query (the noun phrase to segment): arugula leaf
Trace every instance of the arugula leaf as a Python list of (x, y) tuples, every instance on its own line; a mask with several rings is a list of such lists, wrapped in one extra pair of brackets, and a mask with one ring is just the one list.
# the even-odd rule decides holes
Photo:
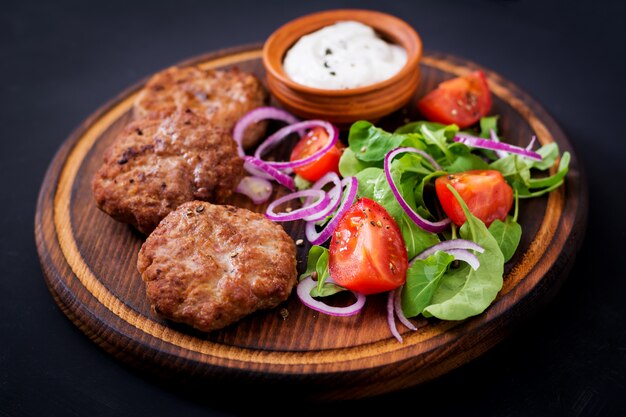
[(437, 130), (430, 130), (427, 125), (424, 124), (420, 126), (420, 133), (422, 133), (424, 139), (427, 144), (436, 146), (445, 156), (448, 163), (452, 163), (454, 159), (453, 155), (448, 148), (446, 132), (447, 132), (446, 128), (441, 129)]
[(541, 170), (546, 170), (553, 166), (555, 162), (559, 155), (559, 150), (558, 146), (556, 142), (548, 143), (535, 151), (542, 156), (542, 161), (537, 161), (530, 159), (526, 159), (529, 168), (535, 168)]
[(518, 247), (522, 233), (522, 229), (519, 223), (516, 222), (511, 216), (507, 216), (504, 223), (498, 219), (497, 219), (490, 225), (489, 230), (497, 242), (504, 257), (504, 263), (510, 260)]
[(440, 280), (444, 275), (449, 265), (455, 258), (443, 251), (438, 251), (424, 260), (417, 260), (411, 265), (407, 271), (407, 278), (401, 295), (402, 303), (402, 309), (406, 317), (414, 317), (420, 314), (430, 303), (433, 295), (438, 286)]
[(481, 131), (479, 136), (483, 138), (491, 138), (490, 130), (494, 130), (497, 135), (498, 131), (497, 123), (500, 116), (494, 115), (495, 116), (483, 117), (480, 120), (480, 127)]
[(464, 201), (453, 187), (448, 186), (461, 205), (467, 220), (460, 230), (460, 237), (476, 242), (485, 249), (483, 253), (476, 254), (480, 262), (480, 267), (476, 271), (465, 265), (449, 274), (444, 275), (439, 286), (432, 297), (433, 304), (426, 307), (423, 312), (423, 316), (433, 316), (445, 320), (462, 320), (481, 313), (490, 305), (502, 287), (504, 266), (504, 257), (496, 240), (486, 227), (483, 222), (471, 214)]
[(551, 176), (546, 178), (532, 179), (529, 180), (529, 188), (533, 189), (540, 188), (549, 187), (557, 183), (562, 182), (568, 171), (571, 156), (569, 152), (565, 152), (562, 157), (559, 166), (557, 173)]

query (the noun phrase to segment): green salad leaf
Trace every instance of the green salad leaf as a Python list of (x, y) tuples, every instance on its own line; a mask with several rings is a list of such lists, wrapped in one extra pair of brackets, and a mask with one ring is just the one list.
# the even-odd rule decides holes
[(495, 220), (489, 227), (489, 231), (495, 239), (504, 257), (504, 263), (510, 260), (516, 251), (521, 239), (522, 231), (521, 225), (514, 220), (512, 216), (507, 216), (504, 222), (498, 219)]
[(312, 288), (310, 294), (313, 297), (326, 297), (346, 289), (335, 284), (326, 282), (329, 276), (328, 262), (329, 252), (327, 248), (318, 245), (314, 245), (310, 248), (307, 260), (307, 267), (304, 273), (300, 275), (299, 279), (300, 281), (305, 278), (311, 276), (315, 273), (317, 277), (317, 286)]
[(424, 308), (423, 314), (428, 317), (433, 316), (443, 320), (462, 320), (481, 313), (490, 305), (502, 287), (504, 266), (504, 257), (497, 242), (482, 221), (471, 214), (464, 201), (453, 187), (448, 186), (461, 205), (467, 220), (459, 231), (462, 238), (474, 241), (484, 248), (484, 252), (475, 254), (480, 262), (480, 267), (475, 271), (466, 264), (449, 274), (443, 275), (439, 286), (432, 296), (432, 304)]
[(438, 287), (439, 282), (446, 272), (454, 257), (442, 251), (438, 251), (424, 260), (415, 260), (407, 271), (407, 278), (401, 295), (402, 305), (402, 310), (406, 317), (414, 317), (422, 313), (425, 308), (430, 305), (433, 295)]

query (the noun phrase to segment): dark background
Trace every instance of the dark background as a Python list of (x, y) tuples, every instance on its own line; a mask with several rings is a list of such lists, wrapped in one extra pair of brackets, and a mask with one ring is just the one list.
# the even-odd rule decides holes
[[(179, 0), (167, 2), (3, 2), (0, 9), (0, 182), (2, 193), (0, 224), (0, 416), (255, 415), (267, 410), (277, 414), (355, 414), (382, 406), (423, 416), (626, 416), (626, 276), (623, 266), (626, 231), (623, 215), (625, 135), (624, 76), (625, 9), (621, 1), (583, 3), (536, 1), (319, 1), (313, 2), (228, 0), (213, 2)], [(303, 409), (291, 404), (278, 392), (262, 401), (249, 401), (247, 392), (222, 392), (218, 387), (199, 393), (157, 383), (126, 369), (82, 334), (58, 309), (45, 286), (34, 243), (33, 221), (37, 195), (45, 170), (59, 146), (79, 123), (114, 95), (151, 73), (189, 57), (230, 46), (262, 41), (280, 25), (307, 12), (338, 7), (375, 8), (404, 18), (418, 30), (427, 49), (450, 53), (476, 62), (501, 74), (534, 97), (554, 116), (572, 142), (587, 171), (590, 200), (587, 236), (570, 275), (555, 300), (497, 347), (467, 365), (431, 383), (400, 392), (356, 402), (307, 406)]]

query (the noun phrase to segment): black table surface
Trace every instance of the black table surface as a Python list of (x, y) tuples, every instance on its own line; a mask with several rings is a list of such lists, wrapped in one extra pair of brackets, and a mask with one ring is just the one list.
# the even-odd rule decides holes
[[(213, 2), (179, 0), (167, 2), (102, 1), (98, 2), (3, 2), (0, 8), (0, 181), (3, 191), (0, 227), (0, 416), (248, 415), (272, 414), (353, 414), (393, 406), (393, 411), (425, 416), (622, 416), (626, 414), (626, 278), (623, 267), (626, 232), (623, 207), (626, 140), (623, 124), (626, 119), (624, 49), (626, 12), (622, 2), (477, 1), (229, 1)], [(33, 223), (37, 195), (47, 166), (58, 148), (78, 124), (114, 95), (146, 76), (181, 60), (221, 48), (263, 41), (277, 26), (308, 12), (339, 7), (357, 7), (383, 10), (405, 19), (419, 31), (428, 50), (447, 52), (476, 62), (508, 78), (540, 102), (552, 114), (572, 142), (587, 172), (590, 199), (587, 235), (569, 277), (553, 301), (492, 350), (468, 364), (426, 385), (359, 401), (309, 405), (300, 408), (279, 393), (247, 402), (247, 392), (222, 392), (218, 386), (203, 392), (151, 380), (130, 370), (95, 345), (61, 313), (46, 288), (35, 249)]]

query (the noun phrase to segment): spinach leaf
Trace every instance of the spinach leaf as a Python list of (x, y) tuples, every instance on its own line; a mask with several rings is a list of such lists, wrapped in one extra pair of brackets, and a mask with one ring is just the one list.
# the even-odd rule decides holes
[(471, 214), (464, 201), (453, 187), (447, 186), (461, 204), (467, 220), (460, 230), (460, 237), (476, 242), (485, 249), (483, 253), (476, 254), (480, 262), (480, 267), (476, 271), (465, 265), (449, 274), (444, 275), (438, 288), (432, 296), (433, 303), (425, 308), (423, 312), (424, 316), (433, 316), (445, 320), (462, 320), (481, 313), (490, 305), (503, 285), (504, 257), (498, 243), (486, 227), (484, 223)]
[(315, 272), (317, 275), (317, 286), (312, 288), (310, 294), (313, 297), (326, 297), (345, 290), (344, 288), (332, 283), (326, 282), (329, 276), (328, 264), (329, 250), (321, 246), (313, 245), (309, 251), (307, 262), (307, 270), (298, 278), (301, 280), (311, 275)]
[(444, 275), (449, 265), (455, 258), (443, 251), (439, 251), (424, 260), (417, 260), (411, 265), (407, 271), (407, 278), (402, 293), (402, 310), (407, 317), (414, 317), (420, 314), (430, 303), (433, 295), (438, 286), (440, 280)]
[(420, 133), (422, 134), (425, 141), (428, 145), (433, 145), (438, 148), (445, 156), (448, 163), (452, 163), (454, 159), (453, 155), (448, 148), (448, 138), (446, 135), (447, 131), (446, 128), (435, 130), (430, 130), (426, 124), (420, 125)]
[(373, 166), (377, 166), (382, 168), (383, 164), (381, 160), (378, 164), (378, 162), (367, 162), (359, 160), (355, 155), (351, 148), (345, 148), (340, 159), (339, 164), (339, 171), (342, 177), (354, 176), (358, 173), (366, 168)]
[(483, 159), (476, 155), (469, 152), (468, 154), (457, 156), (453, 163), (448, 165), (443, 165), (445, 170), (450, 173), (455, 173), (468, 171), (473, 170), (481, 170), (488, 169), (488, 164)]
[[(357, 121), (350, 127), (348, 142), (351, 150), (356, 158), (362, 161), (382, 161), (387, 152), (398, 147), (407, 140), (407, 135), (390, 133), (380, 128), (378, 128), (366, 121)], [(412, 146), (420, 146), (417, 143)]]
[(410, 219), (406, 213), (404, 212), (397, 223), (403, 236), (409, 259), (411, 259), (419, 253), (428, 248), (440, 242), (439, 238), (436, 234), (428, 232), (418, 226)]
[[(397, 223), (404, 212), (394, 195), (386, 179), (384, 169), (371, 167), (365, 169), (357, 174), (358, 184), (357, 196), (369, 198), (382, 205)], [(401, 174), (397, 171), (392, 171), (395, 183), (400, 185), (401, 191), (409, 204), (413, 204), (412, 192), (405, 192), (405, 189), (410, 189), (411, 185), (407, 180), (400, 184), (400, 178)], [(412, 181), (414, 187), (415, 183)]]
[(498, 219), (497, 219), (490, 225), (489, 230), (497, 242), (504, 257), (504, 263), (510, 260), (518, 247), (522, 233), (522, 228), (511, 216), (507, 216), (504, 223)]

